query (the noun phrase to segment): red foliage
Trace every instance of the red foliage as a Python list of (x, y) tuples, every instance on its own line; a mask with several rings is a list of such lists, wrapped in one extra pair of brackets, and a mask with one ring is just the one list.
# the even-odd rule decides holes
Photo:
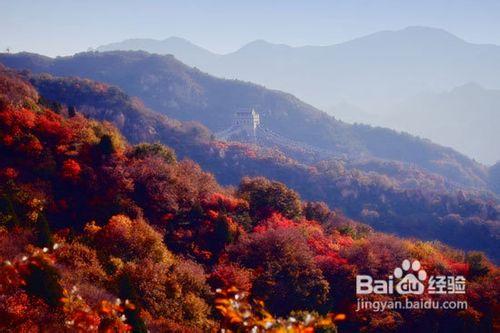
[(73, 159), (69, 159), (65, 161), (64, 162), (62, 168), (62, 177), (68, 179), (72, 180), (76, 180), (78, 179), (81, 172), (81, 168), (78, 162)]
[(13, 136), (9, 135), (5, 135), (3, 138), (3, 143), (7, 146), (9, 146), (13, 144), (14, 142), (14, 140)]
[(338, 267), (344, 265), (348, 263), (347, 259), (341, 257), (338, 253), (332, 251), (327, 254), (315, 257), (315, 260), (322, 269), (323, 270), (324, 270), (331, 267)]
[(167, 213), (162, 216), (162, 221), (166, 223), (167, 223), (172, 220), (175, 216), (175, 215), (171, 213)]
[(248, 203), (244, 200), (233, 197), (230, 197), (220, 193), (211, 193), (206, 199), (202, 200), (202, 207), (206, 209), (210, 209), (213, 211), (219, 211), (223, 209), (228, 212), (235, 212), (239, 209), (248, 209)]
[(34, 112), (26, 108), (22, 108), (17, 110), (13, 108), (6, 108), (0, 112), (0, 123), (5, 127), (9, 129), (13, 135), (18, 135), (22, 130), (26, 130), (31, 129), (35, 126), (35, 121), (36, 117)]
[(40, 136), (46, 140), (52, 140), (60, 144), (69, 143), (72, 139), (74, 135), (73, 131), (69, 126), (65, 126), (65, 121), (61, 116), (56, 114), (52, 112), (45, 112), (38, 117), (37, 126), (37, 132)]
[(341, 248), (347, 248), (353, 245), (354, 241), (352, 237), (348, 235), (341, 235), (338, 233), (336, 234), (334, 238), (335, 243)]
[(296, 226), (296, 223), (291, 220), (284, 217), (279, 213), (273, 212), (270, 217), (263, 220), (256, 226), (254, 227), (253, 232), (258, 233), (263, 233), (269, 230), (272, 230), (280, 228), (288, 228)]
[(210, 284), (215, 288), (227, 289), (235, 286), (238, 290), (245, 291), (250, 291), (252, 284), (252, 274), (250, 270), (241, 267), (235, 264), (229, 263), (221, 264), (217, 265), (211, 275), (209, 279)]
[[(146, 323), (166, 331), (184, 329), (185, 320), (191, 321), (186, 331), (209, 331), (211, 311), (206, 302), (213, 296), (205, 284), (205, 270), (211, 272), (208, 281), (215, 288), (236, 288), (247, 291), (268, 302), (273, 312), (285, 314), (291, 310), (321, 311), (328, 307), (351, 307), (356, 274), (361, 271), (383, 279), (405, 258), (410, 258), (410, 242), (380, 234), (372, 234), (341, 215), (334, 213), (323, 203), (303, 204), (297, 194), (282, 184), (262, 178), (245, 180), (235, 196), (222, 188), (194, 162), (162, 157), (153, 153), (139, 158), (128, 154), (104, 154), (102, 136), (109, 128), (79, 116), (67, 119), (39, 106), (32, 110), (7, 106), (0, 110), (0, 149), (9, 153), (9, 159), (0, 162), (0, 175), (3, 179), (17, 179), (0, 186), (0, 196), (9, 206), (0, 213), (2, 221), (17, 218), (28, 235), (20, 238), (14, 228), (0, 227), (0, 254), (2, 258), (19, 258), (12, 263), (0, 266), (0, 331), (34, 331), (39, 323), (46, 325), (48, 331), (83, 331), (122, 332), (130, 329), (123, 315), (134, 306), (111, 300), (130, 283), (130, 298), (151, 318)], [(467, 276), (468, 288), (466, 298), (472, 301), (468, 317), (488, 318), (497, 301), (494, 266), (481, 258), (469, 261), (432, 243), (425, 243), (421, 250), (413, 250), (428, 273), (450, 273)], [(21, 257), (40, 233), (32, 224), (22, 225), (28, 214), (34, 222), (43, 216), (54, 240), (72, 239), (56, 257), (41, 251), (37, 256)], [(45, 274), (44, 283), (51, 282), (56, 292), (43, 294), (50, 288), (28, 289), (33, 271)], [(214, 149), (221, 153), (241, 155), (254, 153), (241, 145), (216, 143)], [(374, 316), (371, 325), (376, 328), (387, 327), (398, 320), (399, 312), (390, 312), (387, 318)], [(355, 328), (365, 329), (367, 324), (354, 318)], [(421, 321), (434, 321), (428, 310)], [(107, 87), (97, 85), (93, 88), (104, 93)], [(80, 292), (66, 292), (77, 284)], [(182, 257), (190, 257), (199, 263), (187, 262)], [(130, 275), (129, 283), (123, 277), (125, 272)]]
[(3, 172), (4, 176), (9, 179), (16, 179), (19, 174), (17, 170), (11, 167), (8, 167), (3, 170)]
[(457, 262), (449, 260), (449, 268), (453, 274), (458, 275), (467, 276), (469, 272), (469, 264), (461, 262)]

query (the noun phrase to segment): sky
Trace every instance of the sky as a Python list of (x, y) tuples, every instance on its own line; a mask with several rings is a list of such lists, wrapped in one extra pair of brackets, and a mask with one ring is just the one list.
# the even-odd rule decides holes
[(382, 30), (396, 30), (415, 25), (442, 28), (470, 42), (500, 44), (500, 0), (456, 0), (452, 1), (434, 0), (348, 0), (344, 1), (326, 0), (210, 0), (202, 1), (182, 0), (176, 1), (96, 0), (0, 0), (0, 51), (4, 52), (8, 47), (11, 52), (28, 51), (52, 56), (72, 54), (105, 44), (131, 38), (145, 38), (164, 39), (171, 36), (181, 37), (216, 53), (226, 53), (234, 51), (248, 42), (258, 39), (295, 46), (310, 45), (327, 45), (341, 42)]

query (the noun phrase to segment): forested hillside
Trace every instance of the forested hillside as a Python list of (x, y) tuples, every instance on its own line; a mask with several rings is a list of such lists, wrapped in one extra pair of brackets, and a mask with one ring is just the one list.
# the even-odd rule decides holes
[(93, 81), (73, 78), (58, 78), (47, 75), (26, 75), (44, 97), (46, 103), (62, 110), (67, 110), (100, 120), (112, 121), (132, 143), (160, 141), (174, 148), (181, 158), (187, 157), (196, 161), (206, 170), (212, 172), (220, 183), (237, 185), (243, 176), (263, 176), (283, 182), (297, 191), (306, 199), (326, 201), (331, 207), (339, 208), (350, 217), (366, 222), (380, 230), (423, 239), (437, 239), (463, 249), (479, 249), (487, 252), (493, 259), (498, 260), (499, 217), (497, 200), (488, 195), (456, 189), (444, 178), (398, 162), (371, 160), (356, 162), (339, 159), (323, 162), (310, 166), (299, 163), (277, 150), (263, 149), (250, 145), (215, 141), (208, 130), (200, 125), (176, 121), (148, 110), (136, 99), (132, 99), (117, 88)]
[(486, 188), (487, 178), (486, 168), (451, 149), (442, 147), (425, 140), (386, 129), (360, 125), (351, 125), (345, 124), (288, 94), (266, 89), (262, 86), (240, 81), (219, 79), (183, 64), (171, 56), (154, 55), (143, 52), (117, 52), (97, 52), (83, 53), (68, 57), (49, 58), (27, 53), (0, 55), (0, 62), (10, 67), (18, 69), (28, 69), (37, 73), (47, 72), (60, 76), (78, 76), (112, 84), (121, 88), (130, 95), (140, 97), (147, 106), (174, 119), (198, 121), (215, 131), (222, 130), (230, 126), (232, 117), (235, 111), (242, 108), (255, 108), (266, 127), (290, 139), (331, 151), (335, 156), (353, 159), (368, 157), (375, 157), (415, 164), (429, 171), (440, 174), (461, 185)]
[[(78, 109), (43, 98), (32, 85), (11, 71), (0, 68), (0, 258), (0, 330), (20, 332), (44, 331), (139, 332), (204, 332), (222, 329), (246, 331), (248, 327), (275, 332), (284, 329), (355, 332), (406, 331), (491, 331), (499, 325), (495, 316), (498, 305), (498, 269), (480, 253), (454, 250), (439, 243), (408, 240), (374, 232), (367, 226), (351, 220), (318, 202), (303, 202), (298, 194), (281, 183), (261, 178), (243, 178), (237, 188), (224, 188), (210, 175), (190, 160), (179, 160), (172, 149), (160, 144), (129, 145), (115, 127), (108, 123), (86, 118)], [(468, 308), (460, 312), (387, 310), (383, 312), (355, 311), (355, 274), (371, 274), (376, 278), (386, 277), (404, 258), (417, 258), (429, 273), (466, 276), (468, 293), (456, 297), (468, 302)], [(116, 103), (87, 99), (107, 108), (114, 105), (132, 112), (136, 106), (115, 88), (92, 82), (69, 79), (69, 86), (80, 87), (83, 101), (87, 94), (119, 97)], [(446, 299), (435, 294), (432, 299)]]

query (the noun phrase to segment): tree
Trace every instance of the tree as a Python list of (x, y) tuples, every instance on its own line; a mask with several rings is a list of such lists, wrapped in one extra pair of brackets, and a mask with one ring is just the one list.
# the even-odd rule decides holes
[(115, 147), (111, 136), (107, 134), (106, 134), (101, 137), (98, 147), (99, 151), (104, 155), (110, 155), (116, 152), (116, 148)]
[(51, 248), (54, 244), (53, 238), (52, 235), (49, 224), (44, 214), (40, 213), (38, 217), (37, 224), (37, 230), (38, 228), (37, 237), (37, 245), (40, 247), (44, 247)]
[(274, 314), (284, 315), (293, 310), (312, 310), (318, 308), (326, 301), (329, 288), (328, 282), (324, 278), (321, 271), (316, 265), (305, 239), (298, 228), (282, 228), (274, 230), (269, 230), (263, 233), (252, 234), (242, 240), (228, 249), (230, 258), (244, 266), (252, 269), (257, 273), (252, 290), (254, 296), (265, 301)]
[[(121, 298), (125, 300), (129, 300), (135, 303), (139, 301), (140, 297), (135, 287), (132, 282), (129, 274), (126, 272), (119, 278), (119, 294)], [(148, 331), (146, 326), (143, 320), (140, 315), (140, 311), (138, 307), (134, 306), (133, 308), (127, 308), (125, 311), (125, 315), (127, 319), (127, 323), (132, 327), (132, 333), (147, 333)]]
[(171, 254), (165, 246), (163, 242), (163, 236), (149, 225), (145, 221), (141, 219), (132, 220), (124, 215), (114, 215), (104, 227), (98, 229), (94, 236), (95, 243), (99, 246), (101, 252), (107, 256), (120, 258), (126, 261), (139, 261), (143, 259), (149, 259), (155, 262), (159, 262), (171, 264), (173, 259)]
[(37, 296), (41, 298), (49, 305), (54, 307), (60, 305), (61, 300), (63, 297), (63, 289), (60, 284), (60, 276), (57, 270), (48, 263), (43, 260), (39, 260), (38, 262), (29, 264), (29, 272), (25, 278), (26, 286), (25, 284), (25, 289), (29, 294)]
[(314, 220), (319, 222), (324, 223), (327, 221), (331, 214), (331, 213), (326, 203), (322, 202), (307, 202), (305, 205), (304, 210), (304, 214), (307, 220)]
[(68, 115), (71, 119), (72, 118), (76, 115), (76, 110), (75, 106), (71, 105), (69, 106), (68, 107)]
[(486, 275), (490, 270), (487, 260), (484, 254), (480, 252), (476, 251), (471, 251), (466, 254), (465, 262), (469, 265), (469, 273), (472, 279)]
[(262, 177), (252, 178), (245, 177), (242, 180), (238, 189), (238, 196), (248, 201), (250, 205), (250, 215), (257, 221), (263, 218), (269, 217), (274, 212), (279, 212), (285, 217), (292, 219), (298, 218), (302, 212), (302, 206), (299, 195), (294, 191), (285, 186), (283, 183), (272, 181)]
[(151, 144), (147, 143), (143, 143), (137, 145), (132, 148), (129, 154), (131, 158), (143, 159), (148, 156), (156, 156), (160, 157), (167, 163), (172, 163), (176, 162), (176, 158), (175, 153), (172, 149), (165, 146), (159, 143), (155, 143)]

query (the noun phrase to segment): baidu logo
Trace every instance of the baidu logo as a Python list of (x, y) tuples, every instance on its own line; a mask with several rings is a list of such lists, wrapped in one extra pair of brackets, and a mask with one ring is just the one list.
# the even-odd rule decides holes
[(407, 294), (423, 294), (425, 289), (423, 282), (427, 277), (426, 271), (421, 268), (421, 263), (417, 260), (413, 261), (410, 265), (410, 260), (403, 260), (401, 267), (397, 267), (394, 271), (394, 278), (400, 279), (398, 283), (397, 283), (395, 288), (398, 293), (402, 295)]
[(380, 280), (374, 279), (369, 275), (357, 275), (356, 280), (356, 293), (360, 295), (367, 294), (392, 294), (396, 293), (402, 295), (412, 294), (421, 295), (426, 291), (430, 294), (461, 294), (465, 293), (465, 278), (462, 276), (432, 276), (428, 277), (419, 260), (412, 261), (405, 259), (400, 266), (394, 269), (393, 274), (389, 275), (387, 279)]

